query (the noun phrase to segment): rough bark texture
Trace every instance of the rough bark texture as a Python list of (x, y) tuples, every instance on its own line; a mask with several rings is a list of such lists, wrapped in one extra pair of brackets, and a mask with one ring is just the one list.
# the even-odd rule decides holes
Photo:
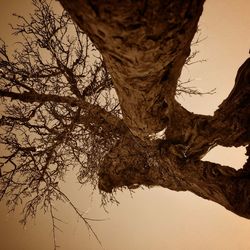
[[(210, 148), (218, 145), (229, 146), (248, 146), (250, 139), (249, 125), (250, 121), (250, 58), (240, 67), (236, 77), (235, 86), (229, 96), (220, 106), (213, 116), (196, 115), (187, 111), (174, 99), (177, 83), (181, 70), (190, 51), (190, 43), (196, 31), (199, 18), (202, 12), (203, 1), (190, 0), (186, 1), (107, 1), (59, 0), (63, 6), (77, 23), (89, 36), (101, 52), (112, 77), (120, 102), (125, 123), (131, 132), (126, 131), (119, 142), (106, 156), (100, 170), (99, 189), (110, 193), (115, 188), (126, 186), (133, 189), (140, 185), (153, 186), (157, 185), (178, 191), (190, 191), (202, 197), (216, 202), (235, 213), (246, 218), (250, 218), (250, 174), (249, 159), (241, 170), (237, 171), (232, 168), (213, 163), (201, 161), (202, 156), (208, 152)], [(165, 128), (165, 139), (150, 141), (150, 134), (160, 131)], [(249, 156), (249, 145), (247, 154)]]
[(172, 107), (172, 103), (175, 93), (177, 81), (186, 58), (189, 54), (191, 41), (196, 31), (199, 18), (201, 14), (203, 1), (163, 1), (123, 1), (122, 4), (118, 1), (60, 1), (63, 5), (70, 13), (81, 28), (84, 29), (101, 52), (113, 79), (123, 112), (125, 122), (134, 134), (140, 138), (147, 137), (149, 133), (160, 131), (167, 125)]

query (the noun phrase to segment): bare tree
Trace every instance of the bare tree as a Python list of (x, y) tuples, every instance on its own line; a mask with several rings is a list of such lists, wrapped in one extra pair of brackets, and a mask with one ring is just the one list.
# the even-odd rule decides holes
[(1, 156), (0, 189), (1, 199), (6, 198), (11, 209), (25, 199), (24, 224), (29, 216), (35, 216), (37, 209), (41, 207), (50, 212), (53, 223), (53, 233), (56, 228), (53, 201), (58, 200), (68, 201), (90, 229), (89, 219), (84, 217), (59, 187), (67, 172), (77, 168), (79, 184), (91, 183), (94, 188), (98, 185), (106, 203), (106, 192), (113, 200), (113, 191), (119, 188), (127, 187), (131, 190), (140, 186), (160, 186), (179, 191), (190, 191), (204, 198), (218, 203), (233, 212), (246, 218), (250, 218), (250, 200), (249, 161), (238, 171), (233, 168), (200, 160), (215, 145), (232, 146), (247, 146), (249, 156), (249, 127), (250, 103), (249, 74), (250, 62), (249, 58), (241, 67), (238, 72), (234, 89), (213, 116), (198, 115), (185, 110), (174, 98), (181, 93), (200, 94), (197, 90), (188, 87), (179, 81), (181, 70), (184, 64), (189, 64), (196, 52), (190, 55), (191, 42), (197, 30), (197, 24), (202, 11), (203, 1), (174, 1), (170, 4), (166, 1), (138, 1), (134, 3), (127, 1), (77, 1), (60, 0), (63, 6), (78, 25), (77, 27), (67, 13), (56, 14), (44, 0), (34, 0), (35, 11), (28, 19), (18, 15), (19, 23), (13, 27), (15, 34), (21, 37), (17, 50), (10, 54), (6, 44), (2, 41), (0, 52), (0, 93), (4, 106), (3, 114), (0, 119), (1, 131), (1, 143), (5, 148), (6, 154)]
[(5, 152), (0, 158), (0, 199), (5, 198), (12, 211), (20, 202), (24, 203), (23, 217), (22, 222), (26, 224), (27, 218), (36, 216), (37, 209), (43, 208), (51, 214), (53, 225), (54, 241), (57, 219), (54, 213), (54, 202), (58, 200), (67, 201), (84, 221), (90, 230), (94, 233), (89, 223), (90, 219), (83, 216), (61, 189), (60, 184), (64, 180), (65, 174), (73, 169), (78, 172), (78, 180), (81, 185), (89, 181), (95, 188), (98, 180), (99, 165), (105, 155), (111, 148), (126, 128), (122, 122), (119, 104), (114, 92), (111, 78), (100, 55), (85, 34), (79, 30), (65, 11), (59, 14), (55, 13), (46, 1), (33, 1), (35, 9), (29, 18), (16, 15), (19, 20), (18, 24), (12, 27), (15, 35), (20, 37), (18, 47), (11, 55), (6, 44), (1, 40), (0, 55), (0, 92), (3, 108), (0, 120), (1, 132), (0, 143)]

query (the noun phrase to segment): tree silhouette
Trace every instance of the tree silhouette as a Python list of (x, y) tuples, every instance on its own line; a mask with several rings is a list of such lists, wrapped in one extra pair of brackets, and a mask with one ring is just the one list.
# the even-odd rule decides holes
[(0, 158), (1, 175), (0, 180), (0, 199), (5, 198), (11, 210), (23, 202), (24, 206), (22, 223), (26, 223), (27, 219), (36, 215), (37, 209), (42, 208), (50, 212), (53, 222), (54, 239), (57, 219), (54, 215), (54, 201), (58, 200), (67, 201), (84, 221), (91, 231), (89, 219), (82, 216), (79, 211), (61, 189), (60, 184), (63, 180), (66, 173), (74, 168), (78, 173), (78, 180), (80, 184), (91, 183), (96, 186), (98, 179), (98, 167), (104, 156), (119, 138), (121, 133), (121, 114), (119, 104), (113, 89), (112, 82), (101, 57), (86, 35), (79, 30), (65, 11), (59, 14), (55, 13), (50, 5), (44, 1), (33, 1), (35, 9), (33, 14), (28, 18), (16, 15), (19, 20), (18, 24), (12, 27), (15, 35), (21, 36), (16, 50), (11, 55), (5, 43), (1, 40), (0, 55), (0, 93), (3, 106), (2, 115), (0, 120), (1, 132), (0, 143), (4, 151)]
[(220, 145), (228, 147), (247, 146), (247, 153), (249, 157), (250, 91), (250, 58), (239, 68), (233, 90), (213, 116), (194, 114), (184, 109), (177, 101), (175, 97), (181, 93), (202, 94), (197, 90), (187, 87), (179, 79), (183, 65), (190, 62), (196, 52), (190, 55), (190, 46), (197, 29), (197, 24), (202, 11), (203, 1), (174, 1), (170, 3), (166, 1), (138, 1), (134, 3), (125, 0), (121, 3), (114, 1), (77, 1), (59, 0), (77, 24), (77, 26), (66, 12), (56, 14), (45, 0), (34, 0), (35, 11), (28, 19), (17, 15), (19, 22), (14, 28), (15, 35), (21, 36), (18, 48), (11, 54), (3, 40), (0, 49), (0, 93), (4, 107), (0, 121), (1, 129), (1, 143), (5, 152), (1, 157), (0, 188), (0, 199), (6, 198), (11, 209), (25, 199), (23, 223), (30, 216), (35, 216), (37, 209), (42, 207), (50, 211), (54, 228), (56, 218), (53, 213), (53, 201), (60, 199), (69, 202), (90, 228), (89, 219), (84, 217), (60, 188), (60, 184), (68, 170), (77, 169), (79, 184), (91, 183), (94, 188), (98, 185), (106, 203), (107, 198), (113, 199), (113, 190), (125, 187), (132, 189), (142, 186), (160, 186), (177, 191), (190, 191), (204, 198), (218, 203), (233, 212), (246, 218), (250, 218), (250, 205), (249, 158), (241, 170), (206, 161), (202, 161), (202, 157), (213, 147)]

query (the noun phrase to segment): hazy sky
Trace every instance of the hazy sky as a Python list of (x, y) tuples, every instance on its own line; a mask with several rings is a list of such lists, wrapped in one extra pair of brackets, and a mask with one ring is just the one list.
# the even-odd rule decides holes
[[(135, 191), (132, 199), (128, 191), (118, 193), (117, 197), (120, 202), (119, 206), (109, 206), (107, 215), (100, 206), (100, 197), (96, 193), (90, 201), (90, 190), (79, 189), (75, 176), (72, 172), (67, 179), (65, 186), (66, 193), (71, 197), (82, 210), (88, 212), (86, 216), (97, 218), (103, 218), (108, 220), (93, 223), (93, 227), (107, 250), (240, 250), (250, 250), (250, 221), (237, 216), (219, 205), (200, 198), (188, 192), (174, 192), (163, 188), (141, 189)], [(205, 92), (216, 87), (217, 94), (203, 97), (183, 98), (179, 99), (188, 109), (198, 113), (211, 114), (228, 94), (233, 86), (237, 69), (248, 56), (248, 52), (250, 48), (250, 0), (245, 0), (207, 0), (200, 23), (202, 35), (208, 38), (199, 45), (200, 58), (205, 58), (207, 62), (184, 70), (184, 72), (197, 80), (192, 83)], [(50, 220), (49, 216), (41, 213), (35, 220), (30, 222), (25, 229), (18, 223), (18, 211), (14, 214), (8, 214), (5, 206), (0, 204), (0, 250), (46, 250), (53, 249), (53, 245)], [(59, 204), (57, 216), (66, 222), (59, 225), (63, 232), (57, 232), (57, 240), (62, 250), (97, 250), (101, 249), (94, 238), (89, 233), (85, 226), (67, 206), (67, 204)], [(0, 0), (0, 37), (10, 41), (10, 32), (8, 24), (12, 19), (11, 13), (16, 12), (22, 14), (28, 13), (31, 5), (29, 0)], [(213, 149), (205, 159), (218, 162), (237, 168), (241, 167), (245, 161), (244, 148), (234, 149), (225, 149), (221, 147)]]

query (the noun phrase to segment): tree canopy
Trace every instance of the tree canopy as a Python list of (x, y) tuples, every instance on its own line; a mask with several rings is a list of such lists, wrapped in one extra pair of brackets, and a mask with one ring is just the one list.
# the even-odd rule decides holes
[[(0, 50), (0, 95), (4, 106), (0, 120), (1, 130), (1, 142), (6, 152), (1, 156), (0, 189), (0, 197), (8, 199), (8, 204), (14, 208), (23, 198), (27, 200), (24, 210), (24, 222), (30, 216), (34, 216), (39, 206), (49, 210), (53, 219), (53, 201), (59, 199), (71, 202), (59, 187), (68, 170), (77, 169), (79, 184), (90, 183), (101, 191), (105, 203), (108, 197), (113, 199), (113, 194), (116, 189), (127, 187), (132, 190), (142, 185), (147, 187), (160, 186), (177, 191), (190, 191), (203, 198), (219, 203), (227, 209), (246, 218), (250, 219), (250, 167), (249, 158), (241, 170), (202, 160), (202, 158), (209, 150), (217, 145), (232, 147), (246, 146), (249, 157), (250, 91), (250, 59), (246, 60), (239, 69), (235, 81), (235, 85), (229, 96), (222, 103), (212, 116), (195, 114), (187, 110), (177, 101), (176, 96), (181, 93), (195, 94), (199, 93), (182, 85), (179, 80), (182, 68), (193, 56), (189, 51), (202, 11), (204, 1), (136, 1), (77, 1), (59, 0), (66, 11), (60, 14), (53, 12), (50, 5), (42, 0), (34, 0), (35, 12), (28, 18), (17, 16), (19, 23), (13, 27), (15, 34), (21, 37), (18, 48), (12, 54), (8, 51), (8, 47), (2, 40)], [(74, 211), (79, 212), (73, 204)]]

